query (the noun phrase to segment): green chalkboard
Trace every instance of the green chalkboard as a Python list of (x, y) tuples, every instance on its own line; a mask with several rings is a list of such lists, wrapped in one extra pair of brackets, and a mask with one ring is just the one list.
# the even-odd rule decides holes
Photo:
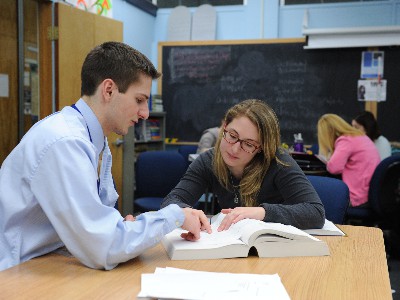
[(184, 141), (198, 141), (204, 129), (218, 125), (226, 110), (234, 104), (246, 99), (255, 98), (263, 100), (274, 109), (280, 122), (282, 141), (291, 145), (294, 133), (302, 132), (306, 144), (317, 143), (316, 123), (321, 115), (327, 113), (336, 113), (348, 121), (364, 109), (365, 103), (357, 101), (357, 82), (360, 77), (361, 61), (361, 53), (367, 49), (357, 48), (305, 50), (303, 40), (273, 40), (258, 40), (254, 41), (237, 41), (213, 43), (159, 43), (159, 65), (162, 69), (161, 91), (164, 107), (168, 114), (166, 128), (166, 136)]

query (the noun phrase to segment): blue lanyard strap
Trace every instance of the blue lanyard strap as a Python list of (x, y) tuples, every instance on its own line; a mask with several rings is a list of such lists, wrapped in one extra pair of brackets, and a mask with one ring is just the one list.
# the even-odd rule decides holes
[[(87, 121), (85, 121), (87, 129), (89, 136), (91, 142), (93, 143), (93, 142), (90, 131), (86, 122)], [(83, 118), (83, 116), (82, 113), (80, 111), (76, 106), (75, 104), (71, 105), (72, 109), (73, 108), (81, 114)]]
[[(86, 122), (87, 121), (85, 121), (87, 129), (89, 136), (91, 142), (93, 143), (93, 142), (90, 132), (89, 128)], [(73, 104), (70, 106), (73, 108), (81, 114), (83, 118), (83, 115), (80, 111), (76, 106), (77, 105)], [(97, 185), (98, 195), (99, 193), (100, 183), (100, 179), (98, 177), (97, 181)]]

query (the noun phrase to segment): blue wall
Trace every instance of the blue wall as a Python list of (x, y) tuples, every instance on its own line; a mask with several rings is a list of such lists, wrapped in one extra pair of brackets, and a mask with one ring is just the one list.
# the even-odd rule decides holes
[[(306, 11), (308, 12), (308, 28), (358, 27), (365, 26), (385, 26), (400, 25), (400, 0), (357, 2), (338, 4), (321, 4), (280, 6), (278, 0), (247, 0), (247, 5), (239, 6), (216, 6), (217, 16), (217, 40), (252, 39), (295, 38), (302, 37), (302, 28)], [(158, 9), (156, 18), (122, 0), (113, 0), (113, 16), (124, 23), (124, 41), (148, 56), (157, 67), (157, 43), (167, 40), (168, 19), (172, 9)], [(190, 8), (191, 13), (195, 13), (195, 8)], [(156, 92), (156, 85), (153, 85), (153, 92)]]
[(124, 42), (130, 45), (143, 53), (154, 61), (152, 58), (152, 48), (154, 40), (154, 32), (156, 32), (155, 21), (155, 17), (122, 0), (113, 0), (113, 18), (122, 22), (123, 22), (123, 36)]

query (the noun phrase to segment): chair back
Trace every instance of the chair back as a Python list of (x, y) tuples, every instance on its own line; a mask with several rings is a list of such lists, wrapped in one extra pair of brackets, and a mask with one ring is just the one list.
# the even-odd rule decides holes
[(371, 226), (382, 225), (382, 223), (390, 223), (389, 219), (395, 214), (400, 215), (400, 191), (400, 155), (393, 155), (386, 158), (379, 163), (374, 172), (369, 185), (368, 204), (367, 206), (359, 207), (349, 207), (347, 214), (348, 223), (356, 221), (361, 222), (362, 225)]
[(321, 176), (317, 176), (307, 175), (307, 177), (313, 186), (320, 198), (324, 206), (326, 218), (336, 224), (343, 224), (349, 203), (349, 190), (347, 185), (342, 181), (338, 179), (329, 177)]
[(148, 151), (140, 154), (137, 159), (135, 166), (135, 177), (136, 181), (135, 200), (135, 207), (142, 211), (156, 210), (159, 209), (164, 197), (175, 187), (185, 173), (187, 166), (186, 162), (182, 155), (175, 151)]
[(198, 146), (196, 145), (180, 145), (178, 149), (178, 153), (180, 153), (184, 158), (187, 165), (187, 166), (191, 163), (189, 160), (189, 155), (191, 154), (195, 154), (197, 151)]
[(391, 216), (394, 212), (399, 211), (400, 203), (400, 155), (393, 155), (382, 160), (376, 168), (370, 182), (369, 195), (368, 199), (371, 207), (376, 214), (380, 217)]

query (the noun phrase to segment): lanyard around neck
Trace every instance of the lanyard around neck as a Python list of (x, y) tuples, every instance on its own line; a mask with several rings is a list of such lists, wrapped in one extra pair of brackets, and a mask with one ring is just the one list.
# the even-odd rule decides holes
[[(89, 136), (91, 142), (93, 143), (93, 142), (90, 131), (85, 119), (84, 118), (86, 125)], [(81, 114), (83, 118), (83, 115), (80, 111), (76, 106), (75, 104), (71, 105), (72, 109), (73, 108)]]
[[(89, 136), (91, 142), (93, 143), (93, 142), (90, 131), (85, 119), (83, 120), (85, 120), (86, 125)], [(83, 118), (84, 118), (83, 116), (83, 115), (80, 111), (76, 106), (75, 104), (71, 105), (72, 109), (73, 108), (81, 114)], [(97, 186), (98, 194), (99, 194), (100, 183), (100, 179), (98, 176), (97, 182)]]

